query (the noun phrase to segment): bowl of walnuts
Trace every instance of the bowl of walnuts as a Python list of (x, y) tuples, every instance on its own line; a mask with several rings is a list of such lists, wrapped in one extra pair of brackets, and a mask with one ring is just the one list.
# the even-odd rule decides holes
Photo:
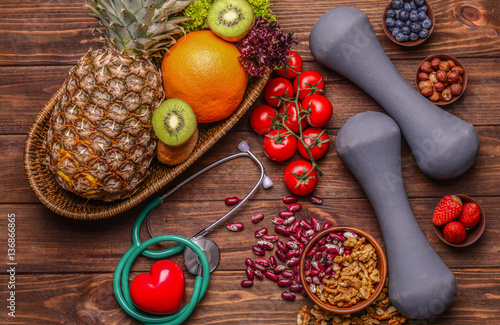
[(447, 105), (453, 103), (461, 97), (465, 90), (467, 83), (467, 74), (461, 62), (453, 56), (445, 54), (436, 54), (428, 57), (420, 63), (416, 73), (415, 85), (419, 92), (437, 105)]

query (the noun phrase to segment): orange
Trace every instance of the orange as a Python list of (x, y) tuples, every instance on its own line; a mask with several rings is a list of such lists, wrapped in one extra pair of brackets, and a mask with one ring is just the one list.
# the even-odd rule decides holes
[(198, 123), (207, 123), (221, 120), (232, 114), (238, 107), (244, 95), (248, 80), (248, 75), (236, 58), (241, 54), (234, 44), (223, 40), (210, 31), (197, 31), (189, 33), (185, 36), (180, 38), (169, 50), (165, 55), (162, 62), (162, 71), (163, 87), (167, 98), (176, 98), (181, 99), (188, 103), (194, 111)]

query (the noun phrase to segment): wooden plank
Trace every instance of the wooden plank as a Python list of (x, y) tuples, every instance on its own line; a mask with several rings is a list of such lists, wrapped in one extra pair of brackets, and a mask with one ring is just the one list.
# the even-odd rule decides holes
[[(2, 324), (115, 324), (139, 324), (120, 308), (115, 299), (112, 284), (112, 274), (80, 274), (18, 275), (16, 279), (16, 317), (12, 318), (3, 313), (0, 318)], [(287, 325), (296, 323), (296, 316), (303, 305), (313, 306), (312, 301), (299, 295), (294, 302), (284, 301), (280, 296), (283, 289), (269, 284), (269, 280), (256, 281), (252, 288), (244, 289), (239, 286), (243, 275), (239, 272), (225, 272), (217, 271), (212, 274), (209, 288), (203, 298), (185, 324), (264, 324)], [(454, 269), (457, 279), (457, 295), (451, 306), (442, 314), (430, 320), (426, 320), (426, 324), (494, 324), (500, 322), (499, 299), (498, 292), (500, 288), (500, 270), (496, 268), (487, 270), (469, 269)], [(191, 297), (193, 285), (193, 277), (187, 275), (185, 303)], [(0, 286), (1, 297), (10, 297), (10, 293), (5, 286)], [(7, 276), (1, 274), (0, 278), (1, 284), (9, 281)], [(416, 319), (408, 324), (421, 324)], [(131, 273), (132, 278), (138, 273)]]
[[(41, 273), (112, 272), (123, 255), (132, 245), (131, 235), (133, 223), (141, 208), (110, 219), (93, 222), (85, 222), (66, 219), (53, 214), (40, 205), (0, 205), (0, 215), (16, 214), (16, 259), (19, 263), (18, 273)], [(482, 238), (472, 246), (462, 249), (456, 249), (448, 246), (440, 241), (435, 234), (431, 220), (432, 213), (439, 198), (414, 199), (410, 201), (414, 213), (424, 233), (435, 250), (450, 267), (494, 267), (500, 265), (500, 258), (497, 253), (500, 249), (497, 239), (500, 234), (500, 220), (494, 216), (500, 215), (500, 208), (497, 197), (478, 197), (487, 217), (487, 226)], [(281, 199), (273, 196), (267, 201), (260, 200), (247, 202), (230, 220), (243, 222), (246, 228), (240, 233), (229, 232), (225, 227), (226, 221), (213, 229), (208, 236), (219, 245), (221, 252), (220, 270), (243, 270), (245, 257), (256, 258), (251, 249), (257, 242), (253, 232), (263, 227), (267, 227), (270, 234), (275, 234), (271, 219), (286, 208)], [(151, 228), (155, 236), (162, 234), (173, 234), (190, 237), (216, 220), (230, 209), (221, 201), (177, 201), (177, 195), (154, 211), (151, 221)], [(358, 227), (370, 233), (383, 245), (383, 240), (378, 223), (369, 202), (363, 199), (327, 199), (321, 207), (310, 203), (301, 198), (302, 210), (295, 216), (309, 220), (315, 216), (322, 224), (328, 220), (334, 225), (345, 225)], [(7, 237), (7, 217), (0, 218), (0, 236)], [(259, 212), (264, 213), (265, 219), (257, 224), (250, 223), (250, 217)], [(138, 269), (144, 271), (148, 264), (147, 259), (139, 258), (136, 263)], [(142, 241), (149, 238), (144, 225), (141, 235)], [(174, 257), (178, 263), (182, 264), (182, 255)], [(161, 247), (166, 247), (174, 243), (163, 243)], [(7, 263), (7, 254), (0, 258)], [(192, 195), (183, 193), (184, 198), (188, 198)], [(281, 240), (287, 240), (280, 235)]]

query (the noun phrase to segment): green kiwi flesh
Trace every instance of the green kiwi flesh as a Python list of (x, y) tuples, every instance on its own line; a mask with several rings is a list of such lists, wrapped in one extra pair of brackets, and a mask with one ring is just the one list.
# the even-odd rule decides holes
[(250, 4), (245, 0), (216, 0), (209, 9), (207, 15), (207, 22), (210, 28), (215, 34), (224, 39), (231, 42), (237, 42), (246, 36), (253, 26), (254, 22), (254, 13)]
[(166, 144), (172, 146), (177, 146), (181, 145), (191, 137), (197, 127), (196, 117), (189, 104), (179, 99), (172, 98), (164, 101), (160, 104), (153, 114), (152, 121), (154, 130), (159, 139)]

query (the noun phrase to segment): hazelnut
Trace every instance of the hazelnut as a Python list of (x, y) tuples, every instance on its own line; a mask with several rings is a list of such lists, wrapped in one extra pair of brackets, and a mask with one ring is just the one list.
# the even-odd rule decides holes
[(429, 74), (429, 80), (433, 83), (434, 83), (438, 82), (437, 75), (436, 77), (436, 72), (433, 72)]
[(435, 91), (434, 91), (430, 97), (429, 98), (431, 101), (436, 102), (434, 101), (439, 101), (441, 97), (439, 93)]
[(451, 70), (451, 68), (448, 62), (449, 61), (442, 61), (439, 65), (439, 69), (446, 71), (446, 72)]
[(421, 90), (421, 94), (426, 97), (428, 97), (432, 95), (433, 93), (434, 92), (432, 87), (425, 87)]
[(427, 80), (429, 79), (429, 75), (428, 74), (424, 72), (420, 72), (418, 75), (418, 79), (421, 81)]
[(446, 82), (447, 78), (447, 74), (445, 70), (440, 69), (436, 71), (436, 75), (437, 81), (442, 82)]
[(430, 62), (429, 61), (425, 61), (421, 63), (420, 68), (421, 71), (426, 73), (430, 73), (434, 70), (433, 69)]
[(450, 67), (450, 69), (456, 66), (455, 62), (452, 60), (447, 60), (448, 63)]
[(459, 83), (461, 86), (463, 84), (463, 80), (461, 75), (459, 78), (458, 84)]
[(448, 76), (447, 81), (451, 84), (458, 83), (460, 79), (460, 75), (456, 72), (452, 71)]
[(427, 87), (431, 88), (433, 87), (433, 83), (431, 81), (427, 80), (425, 81), (420, 81), (419, 84), (419, 89), (422, 90), (422, 89)]
[(456, 72), (460, 75), (461, 75), (465, 72), (463, 68), (459, 66), (456, 66), (452, 68), (451, 71), (455, 71)]
[(441, 94), (442, 99), (446, 101), (450, 101), (451, 100), (453, 96), (451, 91), (450, 88), (447, 88), (443, 90)]
[(434, 58), (431, 62), (431, 64), (432, 68), (436, 70), (439, 69), (439, 65), (441, 62), (442, 61), (438, 58)]
[(461, 94), (463, 90), (462, 86), (460, 84), (456, 83), (451, 85), (450, 88), (451, 93), (456, 96)]
[(435, 83), (433, 87), (435, 91), (440, 92), (441, 92), (445, 89), (445, 85), (441, 82), (436, 82), (438, 83)]

